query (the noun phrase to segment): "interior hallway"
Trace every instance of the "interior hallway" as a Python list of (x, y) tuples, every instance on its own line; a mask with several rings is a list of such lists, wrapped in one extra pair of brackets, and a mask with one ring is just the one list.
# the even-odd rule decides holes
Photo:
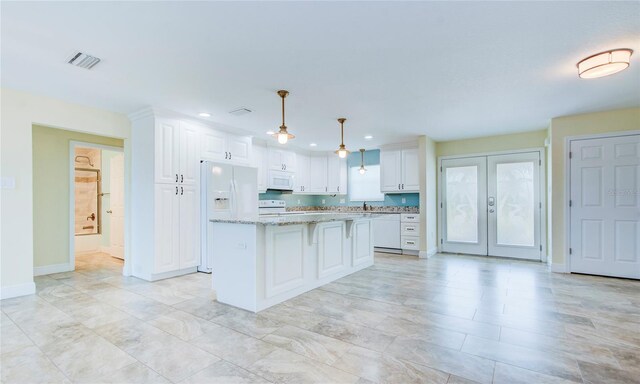
[(640, 382), (640, 281), (550, 273), (544, 264), (511, 260), (438, 254), (429, 260), (377, 254), (374, 266), (276, 306), (256, 315), (214, 302), (210, 289), (210, 275), (199, 273), (151, 283), (121, 275), (122, 261), (109, 257), (77, 257), (77, 271), (36, 278), (37, 295), (2, 300), (2, 383), (50, 382), (144, 382), (227, 383), (233, 379), (259, 383), (271, 382), (394, 383), (418, 382), (451, 383), (569, 383), (631, 383)]

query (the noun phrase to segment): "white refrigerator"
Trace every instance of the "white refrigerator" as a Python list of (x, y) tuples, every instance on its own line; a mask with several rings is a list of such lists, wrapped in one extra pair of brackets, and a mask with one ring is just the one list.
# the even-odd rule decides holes
[(258, 202), (257, 169), (252, 167), (240, 166), (203, 161), (201, 165), (201, 199), (202, 217), (206, 219), (202, 221), (202, 259), (198, 270), (204, 272), (212, 272), (213, 259), (208, 244), (212, 244), (214, 236), (211, 219), (250, 220), (256, 220), (258, 216)]

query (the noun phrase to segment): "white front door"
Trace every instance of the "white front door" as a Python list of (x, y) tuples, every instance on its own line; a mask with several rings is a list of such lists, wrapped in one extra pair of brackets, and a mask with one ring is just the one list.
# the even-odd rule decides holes
[(570, 270), (573, 272), (630, 278), (640, 278), (640, 135), (635, 135), (571, 141), (570, 176)]
[(441, 160), (441, 208), (442, 231), (441, 250), (445, 252), (540, 260), (542, 251), (541, 238), (540, 158), (540, 151), (532, 152), (449, 159)]
[(118, 154), (110, 159), (110, 222), (110, 255), (124, 259), (124, 154)]

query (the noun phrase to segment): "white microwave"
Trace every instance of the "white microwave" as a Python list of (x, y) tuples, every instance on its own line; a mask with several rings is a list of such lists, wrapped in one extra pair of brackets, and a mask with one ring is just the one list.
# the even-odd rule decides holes
[(292, 172), (272, 170), (268, 170), (268, 174), (267, 189), (289, 191), (293, 191), (294, 185), (294, 175)]

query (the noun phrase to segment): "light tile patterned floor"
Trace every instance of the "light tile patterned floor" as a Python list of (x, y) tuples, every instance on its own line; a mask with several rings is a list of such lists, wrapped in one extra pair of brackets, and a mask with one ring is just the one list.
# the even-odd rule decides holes
[(640, 281), (550, 273), (543, 264), (491, 258), (439, 255), (428, 260), (377, 254), (375, 266), (298, 297), (256, 315), (215, 302), (210, 289), (210, 275), (200, 273), (151, 283), (120, 275), (122, 262), (102, 254), (77, 257), (77, 271), (36, 278), (37, 295), (1, 301), (1, 379), (3, 383), (135, 383), (371, 383), (640, 383)]

